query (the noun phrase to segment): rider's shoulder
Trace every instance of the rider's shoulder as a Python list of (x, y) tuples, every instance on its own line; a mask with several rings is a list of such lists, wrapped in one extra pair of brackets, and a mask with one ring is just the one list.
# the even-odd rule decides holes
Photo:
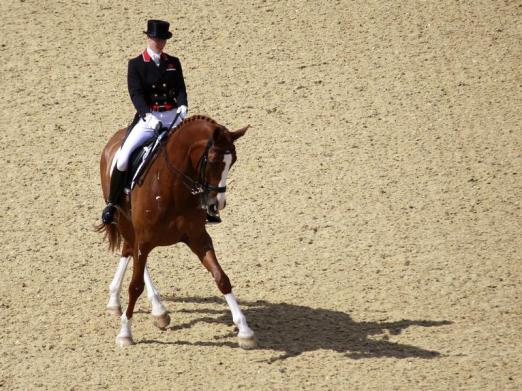
[(146, 60), (144, 57), (144, 53), (140, 53), (140, 54), (136, 56), (129, 59), (129, 63), (135, 63), (142, 62)]
[(179, 58), (175, 56), (173, 56), (167, 53), (163, 52), (162, 55), (166, 56), (166, 57), (169, 61), (173, 61), (180, 62)]

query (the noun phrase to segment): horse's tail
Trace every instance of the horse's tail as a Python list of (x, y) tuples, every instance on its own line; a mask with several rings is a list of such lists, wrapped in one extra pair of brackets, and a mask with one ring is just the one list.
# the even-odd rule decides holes
[(94, 227), (96, 232), (104, 233), (104, 240), (108, 240), (109, 244), (109, 251), (113, 252), (119, 250), (121, 246), (122, 240), (122, 236), (115, 224), (104, 224), (102, 223)]

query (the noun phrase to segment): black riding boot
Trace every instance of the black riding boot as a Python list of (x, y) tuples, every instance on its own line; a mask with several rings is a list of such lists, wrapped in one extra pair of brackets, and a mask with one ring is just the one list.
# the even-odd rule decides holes
[(113, 219), (117, 208), (114, 206), (118, 204), (122, 194), (125, 182), (126, 175), (126, 171), (120, 171), (115, 167), (114, 167), (111, 178), (109, 196), (107, 205), (104, 209), (102, 213), (102, 220), (103, 224), (109, 224), (113, 223)]

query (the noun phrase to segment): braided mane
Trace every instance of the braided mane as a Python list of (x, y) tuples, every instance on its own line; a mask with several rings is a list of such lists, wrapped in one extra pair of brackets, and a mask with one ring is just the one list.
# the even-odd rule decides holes
[(192, 122), (196, 120), (203, 120), (211, 123), (217, 125), (217, 122), (211, 118), (207, 116), (198, 114), (185, 119), (175, 128), (179, 128), (182, 125)]

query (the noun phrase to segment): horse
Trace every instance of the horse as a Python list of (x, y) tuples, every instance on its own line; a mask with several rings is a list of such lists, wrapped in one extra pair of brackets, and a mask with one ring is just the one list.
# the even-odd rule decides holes
[[(234, 323), (238, 330), (237, 338), (240, 347), (246, 349), (256, 347), (255, 334), (248, 325), (233, 293), (230, 281), (218, 262), (213, 246), (212, 240), (205, 227), (207, 207), (222, 209), (226, 206), (226, 182), (229, 171), (237, 158), (234, 142), (244, 135), (249, 125), (236, 131), (230, 131), (209, 117), (198, 115), (187, 118), (170, 131), (149, 164), (140, 181), (127, 196), (123, 196), (117, 211), (115, 223), (97, 226), (97, 231), (105, 234), (110, 251), (121, 250), (121, 257), (114, 277), (109, 287), (110, 298), (106, 308), (109, 313), (121, 315), (121, 327), (115, 343), (121, 347), (134, 344), (131, 327), (135, 303), (146, 285), (155, 325), (163, 330), (170, 324), (170, 317), (161, 302), (146, 266), (148, 256), (155, 247), (172, 245), (181, 242), (186, 244), (211, 274), (229, 306)], [(114, 165), (114, 158), (127, 132), (125, 128), (116, 132), (105, 145), (100, 160), (100, 172), (103, 195), (107, 201), (109, 190), (111, 169)], [(125, 312), (121, 313), (119, 298), (123, 277), (130, 258), (134, 261), (132, 275), (128, 290), (128, 304)]]

